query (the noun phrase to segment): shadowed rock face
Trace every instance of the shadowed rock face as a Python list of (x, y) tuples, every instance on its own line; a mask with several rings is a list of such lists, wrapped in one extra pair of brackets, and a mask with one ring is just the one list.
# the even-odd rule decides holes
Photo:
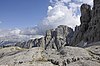
[(51, 29), (46, 31), (46, 35), (44, 37), (37, 39), (31, 40), (24, 42), (20, 42), (15, 45), (16, 46), (23, 47), (21, 48), (26, 48), (39, 47), (43, 47), (45, 49), (54, 49), (58, 50), (63, 47), (67, 45), (69, 45), (70, 42), (73, 35), (73, 30), (70, 28), (66, 26), (62, 25), (59, 26), (55, 29)]
[(90, 43), (100, 41), (100, 7), (99, 9), (100, 5), (100, 1), (98, 0), (94, 0), (94, 5), (92, 11), (91, 8), (89, 5), (85, 4), (84, 3), (81, 7), (81, 18), (80, 16), (81, 25), (76, 27), (74, 36), (71, 43), (73, 46), (79, 46), (80, 45), (82, 47)]
[(71, 43), (73, 44), (71, 45), (76, 45), (77, 44), (84, 39), (84, 33), (88, 30), (90, 19), (91, 21), (91, 9), (90, 5), (84, 4), (83, 4), (80, 9), (81, 9), (81, 18), (80, 16), (81, 25), (76, 27), (75, 30), (74, 36)]
[(92, 12), (92, 16), (91, 20), (89, 24), (89, 27), (85, 35), (84, 34), (85, 40), (86, 38), (89, 43), (94, 42), (100, 41), (100, 7), (99, 9), (100, 5), (100, 1), (98, 0), (94, 0), (94, 6)]
[(81, 21), (81, 25), (89, 23), (91, 19), (91, 6), (86, 4), (82, 4), (80, 9), (81, 11), (81, 15), (80, 19)]
[(100, 5), (100, 1), (98, 0), (94, 0), (94, 7)]

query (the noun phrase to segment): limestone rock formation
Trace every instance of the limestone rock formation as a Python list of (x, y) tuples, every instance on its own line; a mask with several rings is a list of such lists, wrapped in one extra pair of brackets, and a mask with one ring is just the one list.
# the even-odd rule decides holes
[(69, 45), (70, 39), (71, 39), (73, 34), (73, 30), (70, 28), (66, 26), (62, 25), (58, 26), (54, 31), (53, 29), (46, 32), (45, 41), (46, 41), (45, 45), (46, 43), (46, 49), (51, 47), (51, 48), (59, 50), (57, 49), (59, 49), (67, 45)]
[(0, 49), (0, 65), (5, 66), (47, 66), (45, 65), (52, 66), (57, 66), (53, 64), (48, 61), (47, 60), (43, 54), (41, 53), (43, 53), (43, 49), (39, 47), (30, 49), (24, 49), (17, 47), (10, 47), (6, 48)]
[(80, 26), (76, 26), (74, 36), (71, 43), (73, 44), (71, 45), (75, 45), (74, 46), (80, 42), (84, 39), (84, 33), (88, 30), (90, 19), (91, 21), (91, 9), (90, 5), (84, 4), (83, 4), (80, 9), (81, 11), (81, 18), (80, 16), (81, 25)]
[(46, 54), (45, 55), (48, 60), (52, 62), (50, 63), (52, 63), (59, 66), (99, 66), (100, 64), (100, 50), (99, 52), (100, 48), (100, 45), (98, 45), (89, 47), (85, 48), (73, 47), (68, 46), (63, 48), (59, 51), (58, 52), (55, 50), (54, 49), (45, 51)]
[(19, 42), (14, 45), (19, 47), (23, 48), (27, 48), (28, 49), (34, 47), (40, 47), (44, 48), (45, 46), (45, 42), (44, 37), (38, 39), (37, 38), (33, 40), (33, 39), (23, 42)]
[(8, 47), (0, 49), (0, 65), (16, 66), (100, 66), (100, 45), (96, 45), (94, 46), (93, 46), (85, 48), (73, 47), (67, 46), (58, 51), (55, 49), (50, 49), (44, 50), (44, 49), (40, 47), (36, 47), (28, 49), (25, 49), (17, 47)]
[(100, 41), (100, 12), (99, 14), (100, 10), (100, 7), (99, 9), (100, 5), (100, 1), (98, 0), (94, 0), (94, 4), (92, 12), (92, 17), (90, 23), (89, 22), (89, 27), (85, 35), (84, 36), (85, 38), (89, 43), (94, 42)]
[(81, 18), (80, 16), (81, 25), (76, 27), (75, 31), (74, 36), (71, 42), (71, 45), (76, 46), (81, 46), (82, 47), (88, 45), (90, 43), (100, 41), (100, 12), (99, 14), (100, 10), (100, 7), (99, 9), (100, 5), (100, 1), (98, 0), (94, 0), (94, 5), (92, 11), (91, 8), (89, 5), (85, 4), (84, 3), (81, 7)]
[(37, 39), (31, 40), (24, 42), (20, 42), (15, 45), (16, 46), (23, 47), (21, 48), (26, 48), (39, 47), (43, 47), (45, 49), (56, 49), (57, 50), (67, 45), (69, 45), (70, 42), (73, 35), (73, 30), (70, 28), (66, 26), (62, 25), (59, 26), (55, 29), (51, 29), (46, 31), (46, 35), (44, 37)]

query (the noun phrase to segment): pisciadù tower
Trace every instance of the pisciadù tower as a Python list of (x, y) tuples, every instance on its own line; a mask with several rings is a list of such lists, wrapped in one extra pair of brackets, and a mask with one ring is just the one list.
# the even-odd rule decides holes
[(91, 16), (92, 14), (91, 20), (89, 24), (89, 25), (88, 29), (84, 35), (84, 39), (89, 43), (93, 42), (97, 42), (100, 41), (100, 0), (94, 0), (93, 3), (93, 7), (91, 13), (92, 11)]
[(94, 0), (93, 3), (93, 7), (94, 8), (90, 9), (91, 8), (88, 4), (84, 4), (82, 5), (80, 11), (81, 9), (81, 18), (80, 16), (81, 25), (79, 26), (74, 30), (76, 30), (73, 40), (72, 38), (72, 43), (71, 44), (75, 46), (78, 45), (82, 46), (83, 44), (83, 47), (85, 42), (88, 46), (89, 43), (96, 42), (100, 41), (100, 0)]

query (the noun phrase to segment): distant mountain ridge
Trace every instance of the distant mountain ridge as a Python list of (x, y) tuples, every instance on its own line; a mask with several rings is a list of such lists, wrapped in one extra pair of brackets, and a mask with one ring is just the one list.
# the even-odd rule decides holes
[(7, 45), (8, 44), (9, 45), (13, 45), (18, 42), (28, 41), (29, 39), (33, 39), (42, 37), (44, 35), (35, 35), (34, 33), (34, 29), (33, 28), (29, 28), (21, 29), (16, 28), (14, 29), (1, 29), (0, 32), (0, 46)]

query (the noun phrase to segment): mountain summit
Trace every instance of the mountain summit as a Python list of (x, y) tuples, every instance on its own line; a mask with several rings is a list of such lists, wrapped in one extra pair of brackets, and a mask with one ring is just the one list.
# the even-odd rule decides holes
[(80, 45), (81, 43), (81, 46), (85, 46), (83, 45), (86, 44), (88, 45), (89, 43), (96, 42), (100, 41), (100, 12), (99, 14), (100, 10), (100, 7), (99, 9), (100, 5), (100, 1), (98, 0), (94, 0), (94, 5), (92, 9), (92, 11), (90, 5), (84, 4), (81, 6), (81, 15), (80, 22), (81, 20), (81, 25), (76, 27), (75, 30), (74, 36), (72, 41), (72, 45), (75, 46), (76, 45)]

